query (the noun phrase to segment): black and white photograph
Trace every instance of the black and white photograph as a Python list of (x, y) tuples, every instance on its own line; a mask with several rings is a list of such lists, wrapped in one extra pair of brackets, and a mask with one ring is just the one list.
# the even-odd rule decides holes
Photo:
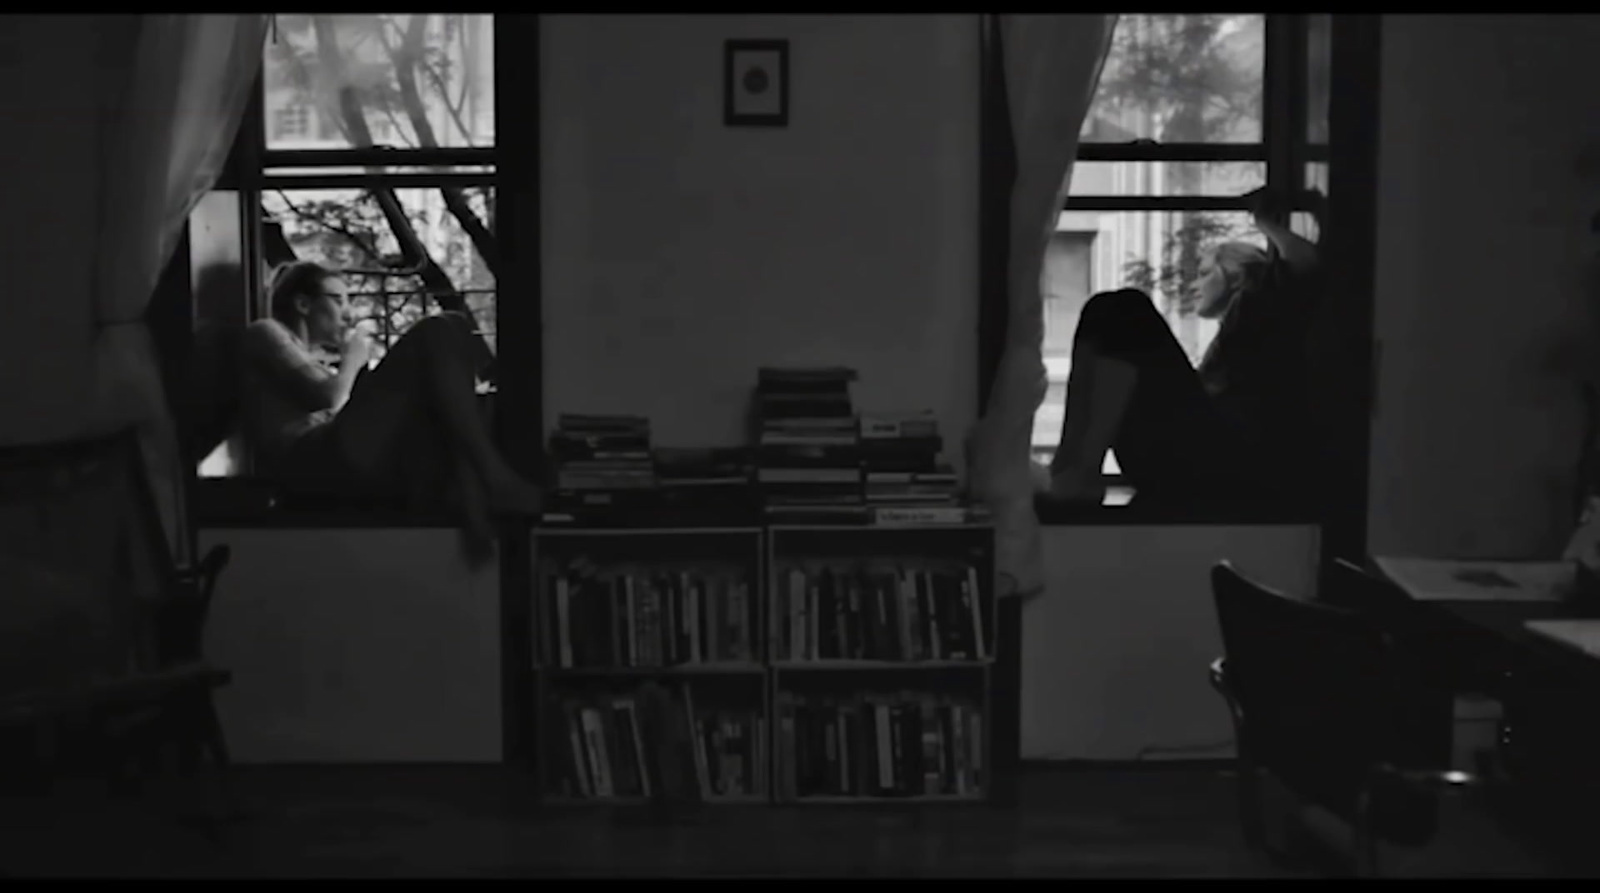
[(1600, 15), (1099, 11), (1049, 14), (311, 12), (0, 15), (6, 295), (0, 302), (0, 879), (1125, 879), (1580, 878), (1600, 875), (1591, 809), (1600, 798), (1600, 94)]

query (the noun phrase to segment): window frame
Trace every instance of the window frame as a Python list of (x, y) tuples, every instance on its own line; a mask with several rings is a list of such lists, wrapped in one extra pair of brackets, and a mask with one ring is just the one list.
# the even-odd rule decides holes
[[(263, 250), (263, 194), (280, 189), (357, 189), (380, 185), (397, 190), (486, 185), (494, 190), (495, 218), (492, 224), (501, 258), (495, 280), (496, 392), (492, 425), (496, 442), (524, 473), (537, 473), (543, 423), (543, 404), (538, 372), (541, 366), (537, 250), (517, 252), (514, 245), (529, 234), (537, 241), (538, 102), (514, 92), (516, 84), (538, 83), (538, 15), (493, 15), (495, 142), (490, 147), (268, 149), (264, 72), (258, 73), (228, 158), (213, 190), (237, 196), (241, 293), (246, 323), (261, 318), (266, 311)], [(200, 478), (198, 465), (201, 455), (186, 463), (191, 477), (191, 516), (199, 527), (455, 527), (453, 519), (383, 508), (244, 508), (232, 494), (272, 489), (251, 473), (227, 478)], [(472, 174), (443, 170), (369, 171), (377, 166), (489, 168)], [(191, 314), (183, 321), (192, 339), (197, 310), (190, 281)], [(508, 314), (500, 296), (516, 293), (518, 307)], [(270, 172), (298, 168), (292, 175)], [(516, 413), (497, 409), (515, 404)], [(521, 96), (513, 106), (508, 94)]]
[[(1307, 140), (1308, 14), (1263, 12), (1262, 111), (1260, 142), (1246, 143), (1162, 143), (1142, 138), (1121, 143), (1080, 142), (1075, 162), (1256, 162), (1265, 165), (1265, 186), (1294, 197), (1280, 222), (1287, 224), (1292, 213), (1310, 210), (1300, 199), (1306, 183), (1306, 164), (1331, 161), (1330, 147)], [(1015, 172), (1010, 136), (1003, 118), (1003, 80), (989, 30), (993, 16), (984, 15), (980, 56), (982, 60), (980, 180), (981, 232), (993, 232)], [(1037, 515), (1045, 525), (1106, 524), (1190, 524), (1223, 525), (1263, 523), (1317, 524), (1312, 512), (1212, 509), (1202, 512), (1164, 510), (1153, 512), (1126, 506), (1065, 507), (1044, 496), (1036, 500)], [(979, 325), (980, 400), (987, 402), (1005, 333), (1005, 259), (996, 256), (998, 239), (982, 242), (980, 264), (982, 279)], [(1247, 211), (1240, 196), (1084, 196), (1067, 196), (1060, 212), (1126, 212)], [(1119, 476), (1108, 476), (1107, 483), (1114, 487), (1126, 484)]]

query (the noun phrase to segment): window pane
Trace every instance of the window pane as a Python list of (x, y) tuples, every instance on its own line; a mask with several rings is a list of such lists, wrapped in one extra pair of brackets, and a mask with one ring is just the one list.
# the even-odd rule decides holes
[(1266, 164), (1261, 162), (1078, 162), (1073, 166), (1069, 196), (1237, 196), (1266, 185)]
[(1082, 137), (1087, 142), (1123, 143), (1138, 138), (1165, 142), (1250, 143), (1261, 141), (1262, 93), (1264, 62), (1264, 15), (1256, 14), (1127, 14), (1119, 16), (1112, 44)]
[(1057, 230), (1047, 249), (1043, 279), (1045, 322), (1044, 357), (1049, 379), (1049, 393), (1035, 417), (1032, 441), (1036, 457), (1054, 448), (1065, 416), (1065, 382), (1070, 369), (1071, 346), (1082, 308), (1092, 294), (1131, 286), (1146, 291), (1167, 321), (1192, 363), (1198, 363), (1216, 333), (1217, 323), (1178, 313), (1178, 297), (1194, 282), (1200, 261), (1208, 250), (1225, 241), (1240, 240), (1265, 247), (1265, 240), (1244, 212), (1091, 212), (1071, 211), (1060, 214)]
[(1320, 241), (1320, 224), (1315, 216), (1308, 212), (1295, 211), (1291, 214), (1290, 227), (1291, 231), (1303, 238), (1314, 243)]
[[(266, 219), (264, 254), (270, 264), (293, 258), (317, 261), (345, 273), (355, 313), (375, 338), (375, 360), (416, 320), (444, 309), (470, 309), (491, 350), (495, 345), (495, 274), (483, 258), (478, 241), (494, 256), (493, 189), (485, 185), (454, 190), (462, 199), (454, 211), (446, 201), (445, 190), (425, 189), (360, 190), (270, 190), (261, 195)], [(381, 201), (391, 197), (427, 256), (419, 262), (402, 261), (401, 243), (386, 217)]]
[(368, 146), (415, 147), (490, 147), (494, 145), (493, 15), (433, 14), (276, 15), (277, 37), (267, 43), (264, 65), (266, 145), (270, 149), (337, 149)]
[(1307, 23), (1307, 141), (1314, 144), (1327, 144), (1329, 137), (1329, 119), (1328, 114), (1331, 77), (1331, 14), (1307, 14)]
[(1304, 188), (1317, 191), (1328, 196), (1329, 172), (1329, 166), (1327, 162), (1310, 162), (1305, 165), (1304, 176)]
[[(1303, 173), (1305, 189), (1320, 193), (1324, 197), (1328, 196), (1329, 168), (1328, 162), (1310, 162), (1305, 165)], [(1298, 211), (1291, 216), (1291, 230), (1312, 241), (1320, 240), (1320, 223), (1309, 213)]]

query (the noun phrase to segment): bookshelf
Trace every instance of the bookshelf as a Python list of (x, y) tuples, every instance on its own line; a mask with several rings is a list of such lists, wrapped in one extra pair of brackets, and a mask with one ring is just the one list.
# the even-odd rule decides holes
[(544, 528), (534, 531), (536, 729), (541, 789), (557, 801), (628, 804), (664, 794), (716, 803), (765, 802), (767, 690), (762, 636), (761, 529), (754, 527), (672, 529)]
[(768, 647), (775, 750), (773, 788), (776, 802), (802, 804), (889, 802), (981, 801), (988, 791), (984, 754), (989, 753), (990, 674), (993, 652), (993, 534), (988, 525), (894, 526), (787, 525), (768, 527), (766, 543)]
[(540, 528), (533, 532), (536, 762), (546, 802), (610, 804), (641, 803), (659, 795), (714, 804), (921, 802), (977, 802), (987, 797), (991, 666), (994, 646), (993, 532), (987, 524), (925, 526), (809, 525), (685, 528)]

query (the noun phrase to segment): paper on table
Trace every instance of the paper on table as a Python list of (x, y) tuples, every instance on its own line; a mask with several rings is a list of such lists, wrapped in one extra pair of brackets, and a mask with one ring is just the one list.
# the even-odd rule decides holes
[(1566, 619), (1568, 620), (1547, 620), (1529, 621), (1524, 624), (1530, 631), (1555, 641), (1570, 648), (1575, 648), (1590, 656), (1600, 657), (1600, 620)]
[(1512, 601), (1535, 602), (1564, 600), (1571, 590), (1575, 575), (1574, 563), (1564, 561), (1506, 562), (1387, 557), (1375, 557), (1374, 561), (1386, 576), (1416, 600), (1481, 601)]

